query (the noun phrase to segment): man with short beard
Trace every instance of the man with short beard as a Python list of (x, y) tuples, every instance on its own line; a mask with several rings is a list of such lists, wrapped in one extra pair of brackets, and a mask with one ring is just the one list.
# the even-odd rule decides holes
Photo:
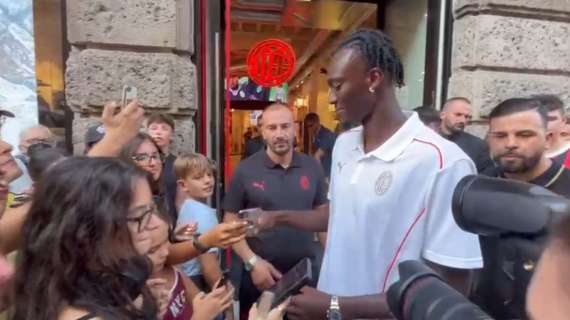
[(489, 114), (489, 124), (488, 141), (492, 157), (499, 169), (499, 175), (511, 179), (539, 185), (564, 196), (570, 197), (570, 172), (564, 169), (561, 164), (547, 157), (546, 150), (552, 138), (552, 133), (547, 129), (548, 113), (539, 100), (532, 98), (514, 98), (503, 101)]
[[(547, 146), (552, 138), (552, 132), (547, 129), (548, 111), (539, 100), (532, 98), (513, 98), (502, 102), (489, 114), (489, 124), (488, 141), (492, 157), (498, 166), (500, 177), (538, 185), (566, 197), (570, 197), (570, 172), (561, 163), (548, 158), (546, 154)], [(525, 318), (525, 293), (533, 268), (529, 268), (529, 263), (534, 263), (535, 257), (527, 256), (532, 250), (515, 241), (485, 237), (481, 237), (481, 244), (486, 268), (478, 283), (475, 300), (485, 308), (496, 319), (512, 319)], [(541, 244), (537, 243), (536, 253), (540, 250)]]
[(461, 97), (455, 97), (449, 99), (444, 103), (443, 108), (440, 114), (441, 121), (439, 131), (442, 136), (458, 145), (474, 162), (479, 173), (491, 176), (494, 172), (494, 167), (489, 155), (489, 149), (483, 140), (464, 131), (471, 120), (472, 116), (472, 108), (471, 103), (467, 98)]
[[(265, 109), (263, 115), (262, 134), (267, 150), (259, 151), (241, 162), (236, 169), (224, 201), (225, 221), (236, 220), (236, 214), (241, 210), (251, 208), (260, 208), (264, 210), (297, 210), (328, 209), (327, 186), (324, 173), (319, 163), (309, 156), (294, 151), (295, 131), (293, 113), (285, 104), (273, 104)], [(237, 286), (242, 310), (249, 310), (250, 306), (257, 300), (261, 292), (272, 287), (281, 276), (305, 257), (311, 258), (314, 276), (312, 286), (316, 285), (323, 251), (322, 247), (311, 232), (282, 227), (266, 232), (261, 232), (254, 238), (247, 238), (232, 247), (244, 264), (232, 264), (233, 274), (240, 273), (241, 283)]]

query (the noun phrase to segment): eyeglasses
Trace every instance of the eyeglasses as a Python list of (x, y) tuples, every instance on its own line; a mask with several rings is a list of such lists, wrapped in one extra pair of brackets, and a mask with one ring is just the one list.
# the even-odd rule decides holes
[(47, 144), (51, 145), (51, 141), (48, 140), (50, 139), (38, 138), (30, 138), (32, 139), (28, 139), (25, 141), (29, 144), (27, 145), (41, 144), (39, 143)]
[(142, 213), (136, 217), (128, 218), (127, 217), (127, 222), (134, 223), (138, 224), (137, 225), (137, 232), (139, 233), (143, 231), (149, 224), (151, 219), (154, 214), (158, 214), (158, 210), (156, 205), (154, 204), (150, 204), (140, 210)]
[(143, 154), (136, 154), (131, 157), (131, 160), (140, 163), (144, 162), (149, 163), (153, 161), (158, 162), (162, 162), (163, 160), (162, 155), (158, 154), (160, 153), (147, 154), (141, 153)]

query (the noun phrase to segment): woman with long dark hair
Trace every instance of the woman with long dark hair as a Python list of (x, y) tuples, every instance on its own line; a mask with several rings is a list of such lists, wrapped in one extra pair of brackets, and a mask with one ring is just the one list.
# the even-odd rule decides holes
[(144, 286), (152, 267), (144, 256), (148, 253), (151, 244), (150, 231), (159, 226), (160, 221), (156, 214), (157, 210), (153, 200), (146, 174), (132, 165), (114, 159), (69, 158), (49, 169), (36, 186), (31, 209), (23, 230), (22, 250), (17, 262), (14, 290), (12, 319), (23, 320), (130, 319), (155, 319), (158, 312), (155, 301)]
[[(102, 115), (102, 119), (105, 130), (105, 137), (91, 149), (88, 155), (92, 157), (117, 157), (132, 162), (150, 174), (153, 178), (154, 192), (157, 197), (161, 194), (158, 181), (162, 170), (162, 162), (156, 161), (160, 150), (148, 135), (140, 133), (141, 126), (144, 114), (144, 110), (138, 102), (134, 101), (116, 113), (118, 107), (116, 103), (110, 103), (105, 106)], [(179, 264), (195, 257), (213, 247), (226, 248), (244, 239), (247, 223), (242, 222), (219, 224), (217, 228), (206, 234), (194, 237), (194, 241), (187, 241), (174, 245), (171, 249), (168, 261), (172, 264)], [(176, 240), (189, 240), (188, 236), (191, 232), (191, 228), (184, 228), (180, 230), (184, 235), (183, 239), (176, 237)], [(177, 221), (169, 219), (172, 225)]]
[[(149, 135), (141, 132), (136, 135), (121, 151), (119, 158), (125, 161), (133, 164), (146, 172), (149, 179), (153, 198), (161, 213), (163, 218), (168, 222), (172, 230), (176, 220), (176, 208), (172, 208), (173, 204), (166, 201), (173, 196), (166, 195), (166, 190), (161, 179), (162, 176), (164, 155), (159, 147)], [(191, 226), (187, 226), (179, 231), (181, 237), (186, 233), (190, 234), (196, 230)], [(176, 237), (172, 234), (172, 238)]]

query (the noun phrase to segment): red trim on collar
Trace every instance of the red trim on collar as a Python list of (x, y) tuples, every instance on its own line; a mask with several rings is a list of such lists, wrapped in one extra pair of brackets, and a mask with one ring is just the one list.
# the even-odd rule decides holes
[(438, 154), (439, 160), (439, 169), (442, 169), (444, 164), (443, 157), (443, 155), (439, 147), (435, 144), (431, 142), (425, 141), (415, 138), (412, 140), (415, 141), (425, 144), (429, 145), (435, 148)]
[(569, 169), (570, 169), (570, 152), (567, 152), (567, 154), (563, 164), (564, 168)]

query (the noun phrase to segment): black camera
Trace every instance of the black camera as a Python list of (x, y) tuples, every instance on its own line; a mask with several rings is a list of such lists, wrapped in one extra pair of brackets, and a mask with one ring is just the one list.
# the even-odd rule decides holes
[(446, 284), (444, 280), (432, 270), (421, 262), (413, 260), (403, 261), (398, 266), (401, 279), (390, 287), (387, 294), (388, 304), (393, 315), (398, 319), (429, 320), (454, 320), (458, 319), (467, 320), (482, 320), (493, 319), (461, 294)]
[[(454, 192), (452, 207), (455, 221), (463, 230), (480, 235), (484, 266), (480, 274), (483, 283), (491, 289), (486, 292), (486, 299), (494, 304), (489, 306), (482, 302), (488, 312), (497, 319), (526, 318), (524, 307), (527, 287), (539, 257), (546, 244), (549, 228), (570, 213), (570, 201), (539, 186), (510, 180), (478, 176), (467, 176), (460, 181)], [(388, 291), (388, 302), (391, 310), (397, 319), (405, 320), (480, 319), (494, 319), (479, 307), (450, 287), (432, 270), (418, 261), (406, 261), (399, 264), (400, 280), (391, 286)]]

